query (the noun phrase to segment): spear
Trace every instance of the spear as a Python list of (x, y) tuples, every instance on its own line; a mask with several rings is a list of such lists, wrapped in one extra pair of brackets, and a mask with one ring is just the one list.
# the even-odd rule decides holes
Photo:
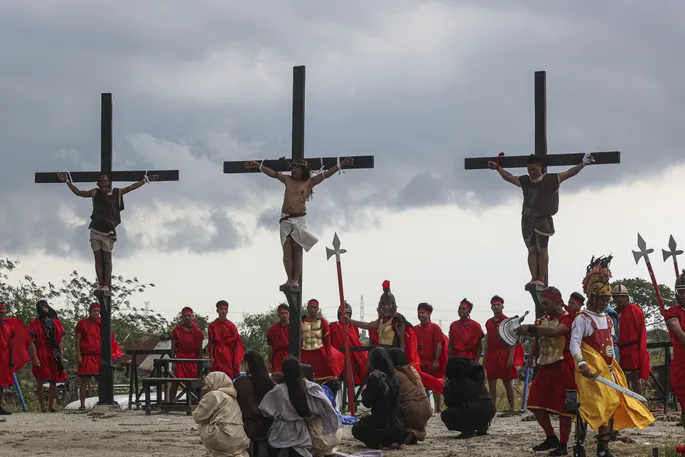
[(662, 249), (662, 251), (664, 262), (666, 262), (669, 257), (672, 257), (675, 270), (676, 278), (680, 276), (680, 271), (678, 265), (677, 256), (683, 254), (683, 250), (677, 250), (677, 244), (672, 235), (670, 235), (668, 246), (669, 247), (669, 251)]
[(653, 270), (649, 257), (649, 254), (653, 253), (655, 249), (647, 249), (646, 242), (638, 232), (638, 247), (641, 251), (632, 251), (637, 265), (640, 259), (644, 257), (656, 296), (662, 313), (665, 311), (665, 307), (658, 286)]
[[(354, 391), (354, 381), (350, 358), (349, 343), (349, 339), (347, 331), (347, 320), (342, 318), (342, 330), (344, 341), (344, 350), (345, 362), (346, 380), (348, 387), (348, 393), (350, 409), (350, 415), (355, 416)], [(341, 243), (336, 231), (333, 241), (333, 249), (326, 247), (327, 261), (334, 255), (336, 259), (340, 304), (340, 315), (345, 317), (346, 313), (340, 255), (346, 253), (346, 249), (341, 249)]]

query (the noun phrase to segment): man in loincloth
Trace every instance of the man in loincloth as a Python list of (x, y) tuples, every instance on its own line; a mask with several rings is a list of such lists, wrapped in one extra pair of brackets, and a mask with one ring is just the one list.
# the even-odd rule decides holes
[(618, 351), (620, 355), (618, 361), (625, 374), (631, 389), (642, 396), (643, 391), (640, 380), (648, 380), (650, 371), (650, 356), (647, 350), (647, 333), (644, 313), (639, 306), (630, 302), (629, 291), (624, 285), (620, 284), (613, 287), (612, 293), (615, 309), (618, 315), (620, 328), (618, 343)]
[(324, 172), (311, 176), (307, 160), (292, 160), (291, 165), (291, 175), (288, 176), (253, 161), (247, 161), (244, 166), (248, 169), (258, 169), (268, 176), (279, 180), (285, 184), (285, 191), (280, 220), (280, 235), (283, 252), (283, 261), (287, 276), (287, 282), (283, 285), (299, 287), (302, 268), (303, 249), (308, 252), (319, 240), (307, 230), (306, 221), (306, 203), (311, 197), (313, 188), (344, 167), (353, 165), (355, 161), (351, 158), (347, 158)]
[(217, 301), (216, 307), (218, 318), (208, 325), (208, 350), (211, 361), (211, 366), (210, 371), (219, 371), (223, 372), (233, 379), (240, 373), (240, 363), (244, 360), (245, 348), (237, 328), (227, 317), (229, 307), (228, 302), (224, 300)]
[(504, 180), (521, 188), (524, 196), (522, 214), (522, 234), (528, 253), (528, 264), (532, 278), (528, 284), (545, 285), (549, 263), (548, 246), (549, 237), (555, 234), (553, 216), (558, 212), (559, 198), (559, 187), (562, 182), (576, 175), (586, 166), (594, 162), (594, 158), (587, 152), (581, 163), (564, 172), (548, 174), (542, 157), (535, 155), (530, 155), (526, 161), (528, 174), (520, 176), (515, 176), (506, 171), (497, 163), (492, 161), (488, 162), (488, 167), (499, 172)]
[[(448, 358), (448, 339), (443, 332), (439, 325), (432, 322), (431, 317), (433, 310), (433, 306), (427, 303), (420, 303), (417, 307), (417, 316), (421, 324), (413, 328), (416, 335), (421, 371), (429, 374), (438, 379), (442, 379), (445, 375), (445, 370)], [(433, 392), (435, 407), (434, 412), (439, 413), (442, 409), (442, 395), (437, 392)]]
[(484, 364), (488, 381), (488, 387), (493, 399), (497, 400), (497, 381), (501, 380), (504, 387), (507, 399), (511, 410), (515, 409), (515, 400), (513, 380), (518, 378), (518, 368), (524, 363), (524, 350), (521, 344), (509, 348), (503, 343), (498, 334), (498, 330), (500, 323), (508, 317), (503, 314), (504, 301), (502, 297), (496, 295), (491, 298), (491, 309), (494, 316), (486, 321), (486, 342), (484, 354)]
[(459, 319), (451, 323), (449, 333), (448, 353), (450, 357), (455, 356), (465, 357), (477, 362), (480, 360), (484, 335), (481, 325), (469, 317), (474, 305), (465, 298), (460, 303), (458, 310)]
[(112, 270), (112, 253), (117, 236), (116, 228), (121, 222), (121, 213), (124, 209), (124, 203), (123, 196), (130, 192), (139, 188), (145, 184), (158, 179), (158, 175), (146, 175), (144, 179), (121, 189), (117, 188), (112, 189), (109, 177), (104, 174), (99, 176), (96, 189), (86, 190), (80, 190), (72, 182), (69, 173), (57, 173), (58, 178), (65, 183), (74, 194), (81, 197), (92, 199), (93, 209), (89, 226), (91, 247), (94, 253), (95, 267), (98, 283), (98, 290), (106, 294), (110, 293)]
[(683, 305), (685, 302), (685, 270), (676, 278), (675, 289), (677, 304), (668, 308), (664, 315), (664, 319), (667, 325), (673, 348), (673, 355), (670, 366), (670, 384), (674, 393), (677, 398), (681, 408), (681, 424), (685, 427), (685, 309)]
[(319, 316), (319, 302), (315, 299), (310, 299), (307, 304), (307, 315), (303, 317), (301, 323), (302, 333), (301, 360), (302, 364), (311, 365), (317, 382), (340, 377), (345, 367), (345, 359), (343, 354), (331, 344), (330, 328), (328, 322)]
[[(77, 372), (79, 376), (80, 384), (80, 410), (85, 410), (85, 402), (89, 386), (93, 381), (97, 381), (101, 360), (101, 328), (100, 307), (98, 303), (92, 303), (89, 308), (88, 313), (88, 318), (80, 320), (75, 327), (75, 340), (74, 338), (77, 362)], [(120, 348), (115, 339), (114, 333), (111, 333), (111, 339), (112, 359), (113, 361), (123, 356), (124, 352)]]
[[(368, 357), (366, 352), (358, 351), (354, 352), (350, 351), (350, 360), (352, 368), (354, 384), (361, 385), (366, 377), (366, 370), (368, 362)], [(331, 344), (338, 349), (344, 354), (344, 336), (341, 310), (338, 309), (337, 314), (338, 320), (329, 324)], [(347, 324), (346, 327), (348, 338), (348, 344), (350, 348), (363, 346), (359, 337), (359, 328), (351, 324)], [(345, 313), (349, 319), (352, 317), (352, 307), (345, 301)]]
[[(546, 440), (532, 448), (533, 452), (548, 451), (550, 456), (563, 456), (568, 455), (567, 445), (571, 431), (574, 414), (568, 413), (564, 406), (567, 390), (576, 390), (575, 374), (575, 364), (569, 348), (571, 330), (575, 315), (565, 311), (562, 296), (556, 287), (547, 287), (541, 294), (541, 300), (545, 313), (541, 318), (537, 319), (534, 325), (524, 324), (517, 329), (517, 333), (521, 335), (529, 334), (535, 336), (534, 349), (530, 352), (539, 354), (537, 373), (531, 385), (527, 407), (533, 414), (546, 435)], [(550, 414), (559, 416), (559, 437), (555, 433), (550, 420)], [(529, 365), (533, 366), (536, 358), (530, 357)]]
[(575, 378), (581, 417), (592, 429), (598, 431), (597, 457), (613, 457), (608, 444), (614, 435), (614, 430), (637, 427), (642, 429), (655, 421), (647, 406), (639, 401), (595, 380), (598, 375), (627, 389), (627, 383), (624, 373), (614, 358), (613, 325), (605, 311), (612, 295), (610, 283), (611, 273), (609, 266), (612, 256), (592, 258), (583, 282), (584, 291), (588, 299), (586, 309), (580, 312), (573, 322), (571, 332), (570, 351), (577, 365)]
[(272, 325), (266, 334), (266, 340), (268, 347), (267, 369), (271, 372), (282, 372), (282, 362), (288, 356), (289, 346), (289, 306), (283, 302), (277, 307), (278, 321)]

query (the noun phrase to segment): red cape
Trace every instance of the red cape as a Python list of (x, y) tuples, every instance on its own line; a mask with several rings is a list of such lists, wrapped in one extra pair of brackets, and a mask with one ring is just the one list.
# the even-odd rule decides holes
[(13, 341), (13, 355), (14, 367), (13, 372), (17, 371), (26, 365), (30, 359), (28, 347), (31, 340), (31, 337), (26, 326), (17, 318), (6, 318), (6, 320), (14, 332), (15, 334)]

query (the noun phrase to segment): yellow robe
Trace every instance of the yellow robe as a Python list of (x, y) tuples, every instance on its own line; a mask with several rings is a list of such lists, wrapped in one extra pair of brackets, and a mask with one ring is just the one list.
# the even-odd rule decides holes
[[(642, 429), (654, 422), (654, 418), (646, 406), (641, 402), (597, 381), (582, 376), (577, 370), (575, 377), (580, 405), (581, 418), (593, 429), (608, 425), (612, 417), (614, 418), (613, 430), (618, 430), (637, 427)], [(600, 370), (599, 376), (624, 387), (628, 388), (625, 376), (618, 363), (614, 363), (611, 369), (601, 355), (586, 343), (582, 342), (581, 347), (583, 358), (593, 372)]]

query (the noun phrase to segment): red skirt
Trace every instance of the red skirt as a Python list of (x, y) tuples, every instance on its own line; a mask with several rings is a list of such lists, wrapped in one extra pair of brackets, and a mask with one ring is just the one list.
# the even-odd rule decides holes
[(10, 387), (14, 384), (14, 380), (12, 371), (10, 368), (10, 356), (8, 350), (0, 350), (0, 389), (2, 389)]
[(323, 380), (333, 378), (339, 378), (343, 372), (345, 363), (344, 355), (339, 351), (331, 346), (330, 350), (332, 355), (330, 362), (327, 357), (325, 347), (314, 350), (301, 350), (301, 363), (311, 365), (316, 380)]
[(63, 383), (67, 381), (67, 374), (65, 369), (62, 372), (60, 376), (57, 364), (51, 349), (45, 348), (39, 348), (36, 355), (40, 362), (41, 366), (39, 367), (34, 364), (32, 367), (32, 374), (38, 381), (45, 382)]
[(432, 376), (436, 378), (441, 379), (445, 376), (445, 366), (440, 366), (439, 365), (437, 369), (433, 369), (433, 360), (428, 360), (426, 361), (421, 361), (420, 368), (421, 366), (421, 371)]
[(566, 357), (565, 359), (548, 365), (544, 365), (540, 366), (534, 379), (531, 385), (527, 405), (528, 410), (544, 410), (561, 416), (574, 417), (574, 415), (566, 412), (564, 406), (567, 390), (576, 390), (575, 375), (575, 365), (572, 357)]
[(274, 372), (282, 372), (282, 365), (283, 361), (288, 355), (288, 350), (286, 349), (284, 350), (279, 350), (274, 352), (272, 366)]
[(685, 406), (685, 366), (682, 366), (676, 362), (672, 361), (670, 367), (670, 384), (673, 392), (678, 399), (680, 403), (681, 407)]
[(509, 356), (509, 349), (507, 348), (503, 350), (487, 351), (485, 358), (485, 365), (486, 375), (488, 379), (517, 379), (518, 375), (516, 367), (508, 368), (506, 367)]
[(98, 376), (99, 372), (100, 358), (100, 353), (90, 353), (88, 354), (82, 354), (83, 363), (78, 367), (77, 371), (79, 376)]

